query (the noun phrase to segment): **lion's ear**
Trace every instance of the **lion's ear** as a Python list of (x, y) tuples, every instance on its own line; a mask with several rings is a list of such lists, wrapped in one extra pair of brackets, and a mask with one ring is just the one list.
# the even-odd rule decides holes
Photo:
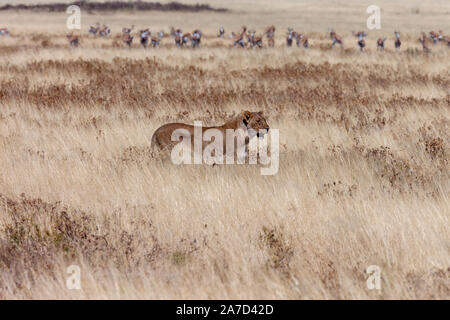
[(248, 124), (248, 120), (252, 117), (252, 113), (247, 110), (242, 113), (243, 118), (243, 122), (246, 127)]
[(245, 119), (248, 120), (252, 117), (252, 113), (249, 111), (247, 110), (242, 113), (242, 114)]

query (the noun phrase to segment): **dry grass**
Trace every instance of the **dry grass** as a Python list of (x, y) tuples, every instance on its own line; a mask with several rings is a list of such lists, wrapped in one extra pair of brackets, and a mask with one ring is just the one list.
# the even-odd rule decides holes
[[(83, 39), (80, 49), (68, 50), (63, 31), (50, 27), (58, 24), (55, 14), (16, 13), (30, 24), (11, 22), (12, 38), (0, 38), (0, 266), (0, 297), (4, 299), (21, 298), (170, 298), (407, 299), (450, 299), (449, 161), (450, 50), (436, 45), (430, 55), (405, 49), (419, 47), (414, 32), (403, 32), (403, 52), (376, 53), (374, 42), (365, 54), (358, 53), (349, 32), (358, 25), (345, 29), (347, 21), (338, 26), (347, 32), (347, 51), (331, 50), (319, 18), (309, 23), (320, 31), (311, 35), (311, 50), (285, 49), (281, 43), (285, 30), (280, 25), (276, 49), (252, 50), (229, 50), (229, 42), (214, 39), (218, 15), (238, 29), (242, 22), (232, 14), (198, 14), (208, 37), (200, 50), (176, 50), (169, 41), (159, 50), (126, 49), (114, 46), (114, 39), (101, 40)], [(280, 128), (280, 170), (275, 176), (261, 176), (258, 166), (178, 166), (152, 158), (149, 148), (152, 132), (164, 122), (202, 120), (207, 124), (216, 124), (244, 109), (263, 110), (271, 128)], [(379, 265), (382, 272), (382, 291), (366, 289), (366, 268), (370, 265)], [(81, 267), (82, 290), (66, 289), (66, 268), (73, 263)], [(294, 16), (297, 3), (286, 0), (272, 13), (274, 22)], [(245, 14), (255, 26), (259, 14), (267, 9), (263, 2), (253, 8), (244, 3)], [(418, 29), (438, 29), (424, 24), (437, 7), (421, 7)], [(156, 13), (154, 19), (167, 29), (168, 16), (183, 20), (184, 14)], [(116, 28), (132, 23), (133, 16), (117, 13)], [(397, 23), (405, 30), (410, 22), (406, 18)], [(32, 31), (34, 21), (47, 21)], [(359, 19), (352, 10), (348, 21)], [(386, 12), (395, 12), (399, 7), (391, 5)], [(329, 4), (328, 17), (337, 9)], [(236, 2), (226, 2), (235, 11)], [(445, 13), (449, 6), (439, 2)], [(372, 32), (368, 42), (379, 36)], [(391, 37), (393, 30), (381, 30)], [(445, 31), (449, 23), (441, 20)]]

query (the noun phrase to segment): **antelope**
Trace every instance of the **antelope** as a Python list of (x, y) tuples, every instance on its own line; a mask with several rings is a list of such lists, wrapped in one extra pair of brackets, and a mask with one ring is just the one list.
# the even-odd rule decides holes
[(287, 38), (286, 39), (286, 43), (287, 47), (291, 47), (292, 46), (293, 38), (297, 38), (297, 34), (292, 28), (288, 28)]
[(296, 33), (296, 41), (297, 47), (300, 47), (302, 44), (305, 49), (309, 47), (308, 37), (303, 35), (304, 34)]
[(183, 47), (186, 43), (187, 45), (188, 41), (192, 39), (191, 33), (186, 33), (182, 35), (181, 40), (181, 47)]
[(239, 34), (236, 34), (232, 33), (232, 39), (234, 48), (235, 47), (238, 45), (242, 47), (243, 49), (245, 46), (244, 40), (244, 36), (247, 30), (246, 26), (242, 26), (241, 31)]
[(92, 34), (95, 37), (100, 28), (100, 24), (97, 22), (95, 26), (90, 26), (89, 31), (88, 29), (88, 33)]
[(422, 44), (423, 50), (424, 52), (429, 53), (431, 51), (427, 42), (428, 42), (428, 40), (425, 33), (423, 31), (422, 34), (420, 38), (417, 40)]
[(275, 31), (275, 27), (273, 25), (266, 28), (264, 33), (267, 37), (268, 39), (268, 43), (269, 47), (274, 47), (275, 43), (274, 36)]
[(356, 33), (354, 32), (352, 32), (353, 35), (358, 38), (358, 45), (360, 49), (360, 51), (364, 51), (363, 50), (365, 46), (365, 42), (364, 37), (368, 36), (367, 35), (367, 33), (362, 31), (360, 31)]
[(175, 43), (178, 47), (181, 47), (182, 43), (182, 36), (183, 38), (182, 30), (180, 29), (176, 29), (175, 31), (174, 27), (171, 27), (171, 35), (174, 37)]
[(122, 28), (122, 34), (131, 34), (132, 30), (134, 29), (134, 25), (132, 25), (131, 28), (127, 28), (127, 27)]
[(248, 45), (250, 47), (254, 46), (252, 44), (251, 31), (247, 31), (246, 35), (245, 35), (247, 38), (247, 44), (246, 42), (245, 46)]
[(380, 51), (384, 51), (384, 44), (386, 40), (386, 38), (378, 38), (377, 43), (377, 50)]
[(103, 37), (105, 37), (109, 35), (111, 31), (109, 27), (105, 25), (103, 25), (103, 27), (98, 31), (100, 36)]
[(445, 36), (442, 31), (443, 30), (439, 30), (439, 34), (438, 39), (440, 43), (441, 41), (446, 42), (450, 47), (450, 38), (449, 36)]
[(257, 46), (258, 48), (262, 48), (262, 36), (255, 36), (256, 31), (249, 31), (247, 35), (248, 41), (248, 42), (251, 46), (253, 48)]
[(429, 33), (430, 40), (431, 39), (433, 40), (433, 44), (436, 44), (440, 39), (441, 37), (442, 39), (442, 31), (439, 32), (431, 31)]
[(200, 45), (202, 32), (200, 30), (196, 29), (197, 30), (194, 30), (191, 37), (192, 47), (194, 48), (198, 48)]
[(332, 41), (332, 48), (337, 42), (339, 44), (342, 49), (343, 47), (343, 42), (342, 37), (337, 34), (336, 34), (334, 30), (331, 30), (330, 33), (330, 37)]
[(10, 35), (10, 33), (8, 29), (6, 28), (0, 28), (0, 34), (1, 36), (6, 35)]
[(123, 42), (129, 47), (131, 47), (132, 42), (134, 37), (132, 35), (128, 34), (123, 34), (122, 37)]
[(219, 34), (217, 36), (218, 38), (222, 38), (224, 37), (225, 31), (222, 25), (219, 29)]
[(74, 48), (78, 47), (79, 41), (79, 37), (77, 35), (73, 35), (73, 33), (69, 34), (66, 35), (66, 36), (68, 40), (71, 47), (76, 47)]
[(164, 33), (160, 31), (160, 32), (157, 33), (157, 36), (155, 36), (151, 37), (151, 46), (154, 48), (159, 47), (160, 42), (164, 35)]
[(442, 36), (441, 42), (442, 41), (443, 41), (447, 43), (447, 47), (448, 45), (450, 48), (450, 36)]
[(147, 48), (149, 37), (150, 35), (151, 37), (151, 31), (147, 28), (148, 29), (141, 30), (139, 31), (140, 37), (140, 41), (141, 45), (145, 48)]
[(395, 33), (395, 39), (396, 37), (395, 44), (395, 48), (398, 50), (400, 50), (401, 43), (400, 36), (399, 32), (397, 31), (393, 32)]

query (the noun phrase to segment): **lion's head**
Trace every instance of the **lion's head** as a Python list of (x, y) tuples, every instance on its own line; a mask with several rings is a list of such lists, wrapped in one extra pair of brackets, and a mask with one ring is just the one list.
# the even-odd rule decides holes
[(253, 112), (245, 111), (242, 113), (243, 123), (248, 130), (249, 130), (249, 134), (250, 138), (254, 137), (255, 135), (259, 138), (263, 138), (265, 134), (267, 134), (269, 130), (269, 126), (267, 123), (266, 119), (264, 117), (262, 112)]

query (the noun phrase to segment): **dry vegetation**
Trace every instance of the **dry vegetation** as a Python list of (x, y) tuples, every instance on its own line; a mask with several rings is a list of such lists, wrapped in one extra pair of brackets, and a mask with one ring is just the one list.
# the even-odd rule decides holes
[[(366, 21), (364, 1), (360, 17), (353, 7), (347, 19), (339, 23), (334, 13), (337, 7), (327, 3), (324, 19), (315, 19), (319, 5), (312, 5), (309, 23), (311, 50), (283, 49), (286, 26), (302, 27), (293, 17), (309, 4), (284, 0), (269, 13), (264, 1), (255, 6), (243, 2), (241, 17), (235, 1), (212, 1), (212, 6), (232, 8), (232, 13), (153, 13), (157, 30), (173, 24), (192, 29), (196, 22), (185, 18), (195, 16), (207, 34), (202, 48), (194, 51), (173, 49), (171, 40), (164, 39), (161, 50), (125, 49), (114, 37), (122, 26), (147, 19), (144, 14), (114, 13), (87, 17), (80, 48), (71, 51), (66, 44), (63, 15), (54, 13), (2, 12), (0, 21), (8, 24), (13, 35), (0, 41), (0, 298), (164, 298), (413, 299), (450, 299), (449, 162), (450, 49), (434, 45), (429, 55), (420, 52), (415, 31), (441, 28), (449, 33), (449, 5), (436, 0), (438, 8), (410, 2), (396, 22), (403, 35), (402, 53), (393, 52), (393, 29), (382, 29), (389, 38), (385, 54), (375, 52), (375, 31), (368, 36), (368, 53), (360, 54), (349, 31), (363, 27), (350, 21)], [(152, 132), (164, 122), (202, 120), (207, 124), (216, 124), (244, 109), (263, 110), (271, 127), (280, 129), (280, 170), (275, 176), (260, 176), (259, 166), (176, 166), (153, 158), (149, 149)], [(244, 17), (258, 28), (262, 15), (281, 22), (277, 34), (277, 49), (230, 50), (228, 41), (214, 38), (220, 19), (238, 30)], [(113, 21), (113, 39), (86, 39), (87, 24), (97, 21)], [(329, 50), (326, 19), (345, 35), (347, 50)], [(82, 290), (66, 289), (66, 268), (73, 263), (82, 267)], [(365, 269), (370, 265), (379, 265), (382, 272), (382, 290), (367, 290)], [(395, 16), (398, 6), (383, 3), (387, 17)], [(415, 28), (407, 28), (415, 16)], [(385, 26), (395, 25), (388, 18)]]

